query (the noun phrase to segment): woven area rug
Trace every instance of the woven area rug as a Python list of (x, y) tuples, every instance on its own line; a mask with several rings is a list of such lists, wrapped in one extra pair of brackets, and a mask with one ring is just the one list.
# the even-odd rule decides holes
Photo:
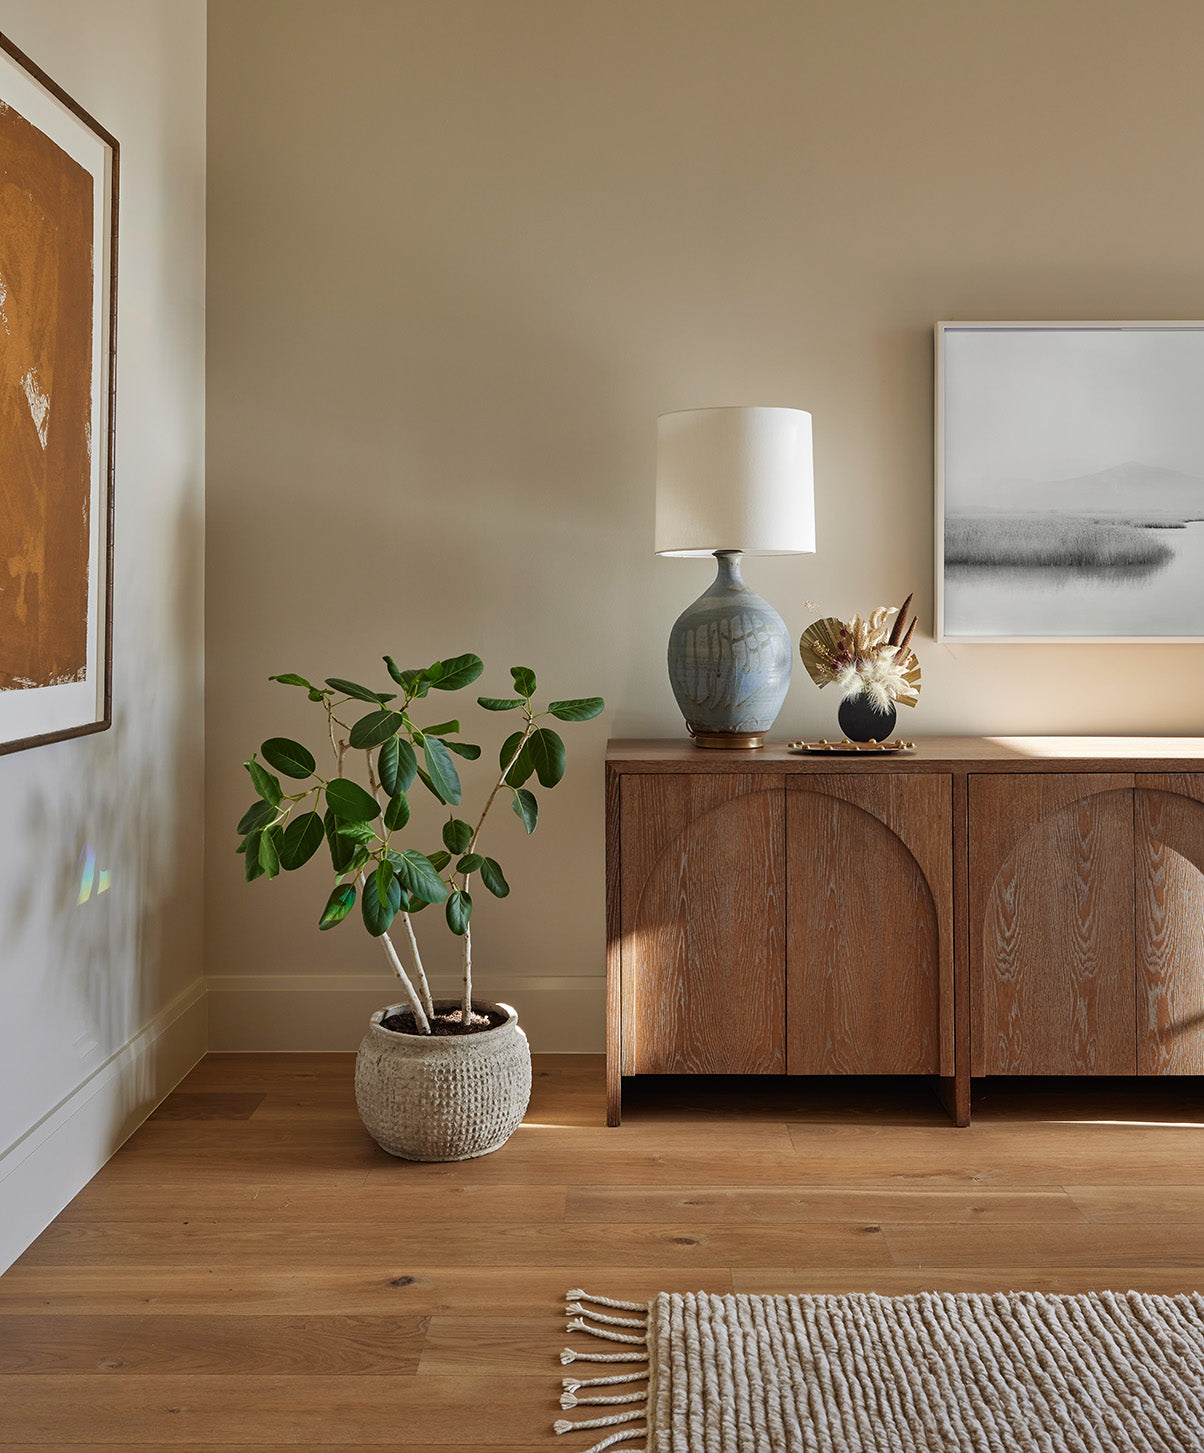
[(565, 1377), (561, 1406), (576, 1415), (556, 1421), (555, 1432), (573, 1435), (563, 1453), (583, 1453), (588, 1433), (595, 1453), (618, 1444), (642, 1443), (650, 1453), (965, 1453), (1196, 1453), (1204, 1449), (1204, 1297), (1109, 1292), (1059, 1296), (1032, 1293), (804, 1296), (662, 1294), (646, 1305), (570, 1292), (569, 1332), (597, 1339), (561, 1353), (561, 1363), (603, 1363), (597, 1375)]

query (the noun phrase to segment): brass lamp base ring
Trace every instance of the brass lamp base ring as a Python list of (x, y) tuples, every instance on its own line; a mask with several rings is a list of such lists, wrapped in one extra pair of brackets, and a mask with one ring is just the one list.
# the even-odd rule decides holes
[(743, 733), (735, 732), (718, 732), (695, 729), (691, 727), (691, 736), (695, 746), (716, 749), (755, 749), (764, 747), (766, 732)]

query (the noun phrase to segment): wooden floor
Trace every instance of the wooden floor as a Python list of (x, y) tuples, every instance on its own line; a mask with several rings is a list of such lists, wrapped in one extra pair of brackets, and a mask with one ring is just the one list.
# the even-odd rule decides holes
[(1133, 1288), (1166, 1291), (1204, 1288), (1204, 1096), (1193, 1082), (990, 1082), (976, 1093), (974, 1126), (953, 1129), (926, 1085), (904, 1081), (662, 1081), (627, 1089), (622, 1128), (606, 1130), (601, 1057), (539, 1057), (528, 1122), (500, 1153), (461, 1165), (425, 1166), (391, 1160), (365, 1137), (352, 1104), (352, 1057), (339, 1055), (209, 1056), (0, 1282), (0, 1445), (5, 1449), (168, 1449), (316, 1453), (343, 1447), (427, 1453), (570, 1453), (587, 1440), (551, 1436), (566, 1336), (560, 1304), (570, 1286), (628, 1299), (666, 1290), (786, 1291)]

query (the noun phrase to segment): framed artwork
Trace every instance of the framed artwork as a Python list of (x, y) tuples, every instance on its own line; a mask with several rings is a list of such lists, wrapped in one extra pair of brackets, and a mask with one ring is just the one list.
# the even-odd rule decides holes
[(118, 143), (18, 49), (0, 34), (0, 754), (104, 729), (111, 723), (112, 553)]
[(991, 323), (936, 324), (936, 638), (943, 642), (1134, 641), (1204, 641), (1204, 322)]

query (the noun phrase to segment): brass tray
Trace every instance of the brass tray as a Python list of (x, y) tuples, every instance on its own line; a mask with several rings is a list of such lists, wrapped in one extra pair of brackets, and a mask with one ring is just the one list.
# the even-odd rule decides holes
[(853, 755), (909, 752), (915, 749), (915, 742), (899, 738), (884, 742), (856, 742), (846, 738), (838, 741), (823, 739), (816, 741), (798, 740), (787, 742), (787, 750), (793, 753), (806, 754), (846, 754)]

